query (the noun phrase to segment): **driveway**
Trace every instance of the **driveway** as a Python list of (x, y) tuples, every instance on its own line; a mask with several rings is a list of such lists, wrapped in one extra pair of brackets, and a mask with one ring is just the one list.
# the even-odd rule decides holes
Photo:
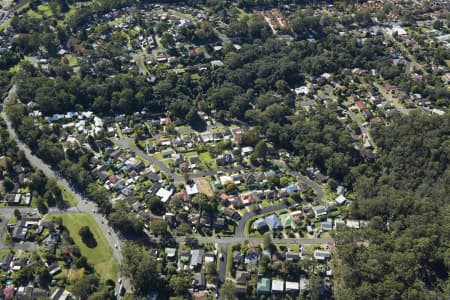
[(370, 133), (368, 129), (361, 123), (353, 112), (349, 109), (347, 109), (348, 113), (348, 114), (352, 120), (356, 123), (360, 129), (363, 136), (366, 136), (372, 146), (373, 146), (375, 150), (377, 147), (373, 139), (372, 138)]
[(226, 269), (228, 257), (228, 248), (230, 244), (225, 242), (226, 243), (219, 243), (219, 245), (221, 249), (222, 258), (219, 263), (219, 271), (218, 269), (219, 277), (219, 283), (221, 284), (225, 282), (226, 278)]
[(176, 174), (171, 171), (167, 166), (166, 164), (161, 161), (150, 156), (140, 149), (131, 147), (130, 142), (132, 139), (130, 138), (126, 138), (128, 139), (122, 139), (114, 140), (114, 143), (122, 148), (128, 149), (135, 152), (137, 155), (145, 159), (151, 163), (155, 165), (163, 172), (169, 176), (173, 178), (174, 182), (184, 182), (184, 177)]
[(145, 66), (144, 62), (144, 58), (142, 54), (131, 54), (131, 55), (135, 61), (136, 64), (138, 69), (138, 73), (141, 74), (145, 75), (148, 74), (148, 70), (147, 69)]
[[(137, 148), (131, 146), (130, 143), (133, 139), (129, 138), (122, 138), (124, 139), (118, 139), (114, 140), (115, 144), (124, 149), (128, 149), (134, 152), (139, 156), (143, 158), (151, 163), (155, 165), (164, 173), (172, 178), (176, 182), (185, 182), (185, 177), (177, 174), (171, 171), (165, 163), (149, 155), (143, 151)], [(211, 176), (225, 173), (226, 172), (235, 172), (240, 171), (245, 168), (241, 166), (226, 168), (219, 170), (213, 170), (201, 171), (194, 173), (190, 173), (189, 176), (190, 179), (194, 179), (203, 177), (207, 176)]]
[[(97, 213), (97, 205), (91, 201), (87, 201), (83, 196), (76, 192), (68, 182), (63, 178), (56, 174), (54, 170), (31, 152), (28, 146), (21, 142), (11, 124), (4, 110), (1, 115), (5, 122), (10, 135), (17, 143), (19, 149), (23, 151), (27, 159), (34, 168), (39, 169), (46, 175), (46, 177), (55, 179), (64, 190), (72, 194), (77, 201), (77, 206), (64, 210), (71, 213), (76, 212), (82, 212), (91, 215), (97, 223), (103, 234), (108, 241), (114, 257), (120, 267), (122, 260), (120, 248), (120, 241), (113, 228), (108, 225), (108, 221), (101, 215)], [(16, 90), (16, 86), (14, 85), (9, 92), (3, 103), (6, 104), (11, 95), (15, 94)], [(50, 210), (50, 212), (62, 212), (59, 210)]]
[(272, 163), (276, 165), (281, 168), (283, 168), (287, 170), (289, 174), (297, 178), (315, 191), (316, 195), (315, 200), (319, 200), (319, 201), (323, 198), (324, 194), (323, 189), (316, 183), (306, 176), (303, 175), (299, 172), (294, 170), (285, 162), (281, 160), (272, 160)]
[(245, 226), (246, 224), (252, 217), (269, 213), (279, 210), (284, 209), (289, 207), (284, 203), (283, 203), (267, 207), (257, 210), (249, 212), (243, 215), (239, 221), (237, 225), (236, 233), (236, 237), (241, 239), (246, 237), (245, 236)]

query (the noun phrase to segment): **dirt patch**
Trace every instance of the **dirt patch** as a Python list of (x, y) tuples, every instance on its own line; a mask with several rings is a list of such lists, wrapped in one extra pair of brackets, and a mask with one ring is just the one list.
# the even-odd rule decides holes
[(199, 192), (202, 193), (206, 194), (209, 197), (213, 197), (214, 195), (214, 193), (209, 182), (206, 178), (202, 177), (195, 180), (196, 183), (198, 187)]

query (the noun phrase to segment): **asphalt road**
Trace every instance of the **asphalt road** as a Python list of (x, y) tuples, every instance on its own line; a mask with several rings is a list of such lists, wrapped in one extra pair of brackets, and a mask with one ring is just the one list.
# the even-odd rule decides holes
[(125, 148), (135, 152), (137, 155), (147, 160), (151, 163), (155, 165), (163, 172), (169, 176), (173, 178), (174, 182), (184, 182), (184, 177), (176, 174), (171, 171), (163, 162), (148, 155), (143, 151), (137, 148), (134, 148), (130, 146), (130, 142), (132, 139), (127, 138), (125, 139), (118, 139), (114, 141), (114, 143), (122, 148)]
[(228, 258), (228, 251), (229, 243), (219, 243), (220, 248), (222, 256), (222, 258), (221, 260), (219, 256), (219, 271), (218, 269), (219, 281), (220, 283), (224, 283), (226, 279), (226, 269)]
[[(14, 210), (18, 209), (23, 217), (28, 214), (33, 215), (39, 213), (37, 209), (33, 208), (19, 207), (15, 207), (13, 208), (0, 208), (0, 214), (2, 217), (2, 221), (0, 224), (0, 238), (2, 237), (6, 229), (7, 224), (9, 219), (14, 215)], [(0, 239), (0, 250), (7, 249), (19, 249), (24, 251), (31, 252), (35, 250), (37, 246), (36, 243), (32, 242), (12, 243), (8, 244), (4, 243), (2, 239)], [(56, 213), (79, 213), (76, 208), (72, 208), (65, 210), (60, 210), (56, 208), (49, 208), (48, 212), (49, 214)]]
[[(14, 215), (14, 212), (15, 208), (1, 208), (0, 211), (0, 215), (2, 216), (2, 220), (0, 224), (0, 250), (7, 249), (20, 249), (29, 252), (34, 250), (35, 248), (35, 243), (16, 243), (8, 244), (4, 243), (2, 238), (4, 233), (5, 233), (7, 224), (9, 219)], [(20, 209), (22, 215), (23, 215), (29, 212), (29, 213), (36, 212), (36, 210), (34, 209), (28, 208), (22, 209), (24, 208), (19, 208), (19, 211)]]
[(362, 124), (358, 119), (354, 113), (349, 109), (347, 110), (348, 114), (353, 121), (356, 122), (362, 133), (362, 134), (366, 136), (372, 146), (376, 149), (377, 147), (373, 139), (372, 138), (370, 133), (368, 129), (364, 126)]
[(276, 205), (267, 207), (257, 210), (249, 212), (243, 215), (239, 221), (237, 225), (236, 233), (236, 237), (241, 239), (245, 238), (245, 226), (248, 221), (253, 217), (259, 215), (266, 214), (275, 211), (287, 208), (288, 207), (285, 203), (281, 203)]
[(316, 183), (310, 179), (306, 176), (302, 175), (300, 172), (293, 170), (292, 169), (287, 163), (281, 160), (272, 160), (272, 164), (273, 163), (279, 167), (282, 168), (286, 169), (291, 175), (297, 178), (315, 191), (316, 195), (315, 200), (320, 200), (323, 198), (324, 194), (323, 189)]
[(394, 97), (390, 94), (387, 92), (385, 87), (378, 84), (374, 82), (373, 85), (377, 87), (379, 89), (378, 90), (383, 97), (394, 105), (396, 109), (402, 113), (407, 115), (409, 114), (411, 110), (406, 108), (405, 107), (404, 105), (400, 103), (400, 100)]
[[(130, 144), (131, 138), (122, 138), (124, 139), (118, 139), (114, 140), (115, 144), (124, 149), (128, 149), (135, 152), (139, 156), (145, 159), (151, 163), (155, 165), (164, 173), (172, 178), (176, 182), (184, 182), (185, 180), (184, 176), (179, 175), (173, 172), (169, 169), (165, 163), (149, 155), (143, 151), (137, 148), (132, 147)], [(203, 177), (216, 175), (227, 172), (236, 172), (245, 169), (241, 166), (235, 167), (225, 168), (221, 170), (215, 170), (201, 171), (194, 173), (190, 173), (189, 176), (190, 179), (194, 179)]]
[[(200, 244), (205, 243), (217, 243), (222, 245), (229, 244), (238, 243), (242, 244), (247, 241), (251, 244), (255, 245), (263, 243), (264, 238), (248, 237), (229, 236), (225, 237), (224, 236), (220, 237), (194, 237)], [(300, 244), (304, 245), (311, 244), (329, 244), (334, 243), (334, 238), (284, 238), (280, 239), (276, 238), (272, 238), (272, 242), (276, 244)], [(186, 238), (184, 237), (176, 237), (175, 240), (179, 243), (185, 242)]]
[(141, 74), (145, 75), (148, 74), (148, 71), (146, 67), (145, 66), (144, 59), (142, 55), (140, 54), (132, 54), (133, 59), (134, 59), (138, 69), (138, 73)]
[[(64, 189), (72, 193), (78, 202), (77, 206), (66, 210), (66, 212), (84, 212), (89, 214), (95, 219), (102, 230), (110, 245), (113, 251), (113, 255), (120, 265), (122, 258), (119, 249), (120, 241), (114, 230), (107, 225), (108, 223), (104, 217), (96, 213), (97, 209), (96, 205), (90, 201), (86, 201), (81, 195), (74, 191), (70, 185), (65, 179), (60, 177), (46, 164), (32, 153), (28, 147), (19, 140), (8, 119), (4, 111), (2, 115), (6, 123), (11, 136), (17, 141), (19, 147), (25, 154), (27, 158), (34, 167), (42, 170), (47, 177), (55, 178)], [(226, 270), (228, 246), (232, 243), (242, 243), (247, 240), (252, 243), (261, 243), (263, 239), (257, 238), (246, 238), (244, 233), (245, 225), (251, 217), (261, 214), (264, 214), (289, 207), (286, 204), (282, 203), (244, 214), (238, 224), (236, 236), (219, 238), (215, 237), (202, 237), (198, 238), (200, 243), (216, 243), (220, 245), (223, 258), (219, 266), (219, 281), (224, 283), (226, 276)], [(175, 182), (184, 182), (184, 177), (174, 173), (162, 162), (148, 155), (142, 150), (131, 147), (130, 143), (131, 139), (119, 139), (114, 142), (121, 147), (129, 149), (158, 167), (160, 170), (173, 178)], [(320, 186), (301, 174), (292, 170), (284, 161), (274, 161), (275, 164), (284, 168), (316, 191), (317, 199), (323, 198), (323, 192)], [(332, 243), (334, 239), (275, 239), (274, 243), (294, 243), (311, 244)], [(240, 171), (244, 167), (238, 167), (221, 170), (214, 170), (201, 172), (189, 175), (192, 178), (215, 175), (224, 172)], [(9, 218), (7, 215), (11, 216), (11, 210), (5, 211), (5, 223)], [(10, 95), (15, 93), (15, 85), (10, 91)], [(5, 101), (9, 100), (9, 94)]]
[[(77, 205), (65, 211), (68, 212), (82, 212), (91, 215), (97, 223), (103, 234), (107, 240), (112, 250), (112, 254), (120, 266), (122, 262), (122, 257), (120, 249), (120, 240), (112, 227), (109, 226), (105, 217), (97, 213), (97, 205), (91, 201), (87, 201), (83, 196), (76, 192), (72, 187), (65, 179), (60, 177), (45, 163), (39, 158), (32, 153), (28, 146), (20, 141), (5, 112), (2, 110), (1, 115), (5, 121), (8, 130), (12, 138), (16, 141), (18, 146), (24, 153), (31, 165), (37, 169), (39, 169), (49, 178), (54, 178), (64, 190), (72, 194), (77, 201)], [(4, 102), (3, 108), (9, 99), (10, 95), (15, 94), (16, 90), (16, 86), (13, 86)]]

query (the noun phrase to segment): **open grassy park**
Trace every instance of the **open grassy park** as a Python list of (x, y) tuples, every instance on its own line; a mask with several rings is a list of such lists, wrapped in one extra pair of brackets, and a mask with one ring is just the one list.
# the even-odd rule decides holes
[[(112, 250), (106, 238), (103, 234), (93, 218), (90, 215), (82, 213), (76, 213), (72, 214), (51, 214), (46, 218), (61, 217), (63, 221), (63, 225), (69, 230), (71, 238), (75, 241), (76, 245), (78, 245), (83, 256), (87, 257), (89, 263), (91, 263), (100, 277), (104, 279), (117, 279), (119, 268), (113, 256)], [(82, 226), (89, 226), (90, 229), (97, 243), (96, 247), (92, 248), (87, 247), (83, 242), (78, 232)]]

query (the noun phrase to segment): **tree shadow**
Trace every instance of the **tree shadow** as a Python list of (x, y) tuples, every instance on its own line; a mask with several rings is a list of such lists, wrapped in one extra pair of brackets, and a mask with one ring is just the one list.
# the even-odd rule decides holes
[(190, 124), (193, 129), (199, 132), (203, 132), (207, 130), (207, 124), (202, 120), (200, 119)]
[(97, 242), (95, 238), (91, 232), (89, 231), (80, 237), (82, 237), (82, 239), (83, 243), (89, 248), (95, 248), (97, 246)]

